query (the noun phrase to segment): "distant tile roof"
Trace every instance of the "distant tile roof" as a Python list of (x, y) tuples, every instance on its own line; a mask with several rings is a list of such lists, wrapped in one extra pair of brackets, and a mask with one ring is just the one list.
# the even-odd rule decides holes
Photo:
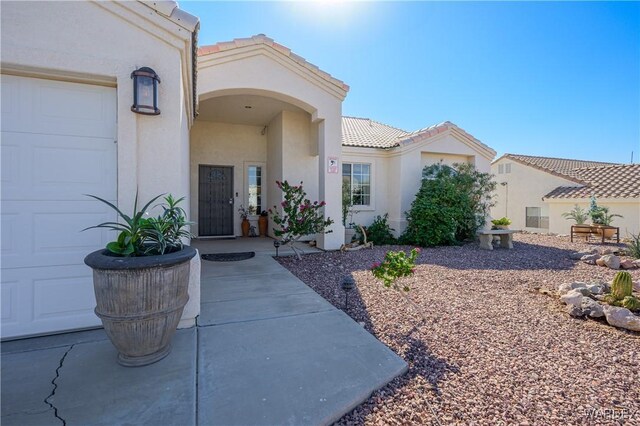
[(580, 182), (579, 178), (577, 175), (577, 169), (587, 167), (592, 167), (612, 165), (617, 163), (611, 163), (559, 158), (511, 154), (507, 153), (498, 159), (494, 161), (494, 163), (504, 158), (508, 158), (543, 171), (562, 177), (569, 178), (572, 180)]
[(455, 129), (462, 134), (495, 156), (495, 151), (456, 125), (448, 121), (444, 122), (412, 132), (408, 132), (367, 118), (343, 117), (342, 122), (342, 145), (347, 146), (377, 148), (382, 148), (387, 149), (406, 144), (419, 142), (435, 135), (451, 129)]
[(594, 167), (588, 167), (575, 169), (574, 172), (577, 178), (584, 182), (583, 186), (569, 187), (563, 186), (555, 189), (543, 197), (546, 198), (588, 198), (594, 195), (598, 198), (640, 198), (640, 164), (624, 164), (622, 165), (613, 165)]
[(223, 42), (219, 42), (213, 45), (203, 46), (198, 49), (198, 56), (200, 56), (249, 46), (262, 44), (270, 47), (287, 56), (302, 66), (326, 80), (336, 85), (345, 91), (349, 91), (349, 86), (342, 81), (321, 70), (317, 66), (310, 63), (300, 56), (294, 53), (288, 48), (276, 42), (263, 34), (259, 34), (248, 38), (238, 38), (231, 41)]
[(382, 148), (390, 148), (399, 145), (399, 139), (404, 136), (409, 134), (409, 132), (383, 124), (368, 118), (342, 117), (342, 145), (347, 146), (363, 147)]

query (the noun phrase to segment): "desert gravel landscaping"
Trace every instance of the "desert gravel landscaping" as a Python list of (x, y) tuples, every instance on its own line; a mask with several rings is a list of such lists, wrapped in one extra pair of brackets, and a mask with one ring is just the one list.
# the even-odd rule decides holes
[[(385, 289), (369, 270), (373, 262), (381, 261), (388, 249), (411, 249), (399, 246), (376, 247), (370, 250), (308, 254), (300, 262), (294, 258), (278, 258), (281, 263), (335, 306), (344, 310), (344, 293), (339, 287), (342, 276), (352, 273), (358, 288), (350, 293), (348, 314), (409, 363), (409, 372), (373, 394), (369, 399), (338, 422), (343, 425), (366, 424), (382, 425), (395, 424), (482, 424), (486, 425), (515, 424), (640, 424), (640, 333), (613, 328), (601, 320), (571, 318), (557, 298), (541, 293), (539, 289), (554, 289), (563, 282), (603, 280), (610, 281), (617, 271), (569, 259), (568, 253), (601, 246), (595, 244), (571, 243), (567, 237), (526, 234), (514, 236), (514, 249), (480, 250), (477, 244), (423, 249), (414, 276), (401, 279), (411, 287), (409, 297), (422, 308), (425, 317), (393, 290)], [(634, 281), (640, 280), (640, 269), (630, 270)]]

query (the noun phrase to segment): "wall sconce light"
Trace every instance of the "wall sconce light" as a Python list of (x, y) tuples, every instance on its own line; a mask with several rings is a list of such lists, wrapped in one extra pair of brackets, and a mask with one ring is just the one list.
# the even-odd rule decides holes
[(133, 103), (131, 110), (136, 113), (148, 115), (160, 115), (160, 110), (158, 107), (158, 85), (160, 81), (159, 77), (154, 70), (148, 67), (142, 67), (132, 72), (131, 77), (133, 80)]

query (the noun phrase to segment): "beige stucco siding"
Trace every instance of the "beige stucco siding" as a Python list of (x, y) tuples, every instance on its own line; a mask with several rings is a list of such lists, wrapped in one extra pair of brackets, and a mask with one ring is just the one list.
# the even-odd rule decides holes
[[(126, 210), (130, 209), (137, 189), (140, 193), (140, 198), (144, 200), (163, 192), (170, 192), (180, 196), (188, 196), (188, 186), (184, 168), (188, 154), (188, 117), (186, 113), (184, 56), (190, 44), (190, 33), (163, 18), (145, 19), (144, 15), (156, 15), (154, 11), (138, 2), (118, 3), (70, 2), (3, 2), (2, 9), (1, 56), (3, 71), (22, 75), (112, 85), (117, 87), (118, 147), (118, 202)], [(152, 67), (163, 80), (159, 87), (159, 101), (162, 114), (158, 116), (145, 116), (131, 113), (132, 95), (131, 72), (141, 66)]]
[[(491, 210), (492, 218), (508, 217), (512, 221), (511, 228), (526, 230), (534, 232), (551, 232), (547, 229), (526, 227), (526, 207), (541, 207), (541, 216), (549, 216), (551, 221), (550, 213), (548, 204), (542, 200), (543, 196), (559, 186), (580, 186), (577, 183), (522, 164), (507, 158), (503, 158), (491, 165), (491, 171), (497, 184), (494, 194), (496, 204)], [(500, 164), (505, 165), (510, 164), (511, 169), (510, 173), (498, 173)], [(504, 181), (508, 185), (501, 185)]]
[(201, 102), (212, 97), (244, 94), (268, 97), (289, 103), (303, 109), (305, 113), (284, 110), (269, 122), (267, 140), (267, 167), (269, 174), (269, 184), (267, 190), (270, 205), (280, 195), (274, 184), (275, 180), (287, 179), (291, 182), (303, 181), (309, 197), (326, 201), (325, 215), (334, 219), (332, 233), (317, 236), (319, 248), (338, 249), (343, 241), (343, 228), (340, 220), (341, 204), (340, 190), (341, 174), (327, 174), (325, 167), (328, 157), (341, 157), (341, 131), (342, 101), (346, 93), (344, 87), (340, 87), (301, 65), (269, 46), (262, 44), (251, 44), (213, 54), (206, 54), (199, 57), (198, 90)]
[[(620, 234), (621, 238), (629, 238), (631, 233), (637, 235), (640, 231), (640, 199), (597, 199), (598, 205), (609, 207), (611, 213), (620, 214), (624, 218), (614, 218), (612, 225), (620, 228)], [(566, 219), (562, 217), (562, 213), (568, 212), (577, 204), (588, 210), (590, 203), (590, 199), (550, 199), (548, 202), (550, 227), (549, 232), (561, 234), (568, 234), (570, 231), (570, 227), (574, 222)], [(588, 223), (592, 222), (588, 219)]]
[[(267, 163), (267, 136), (262, 134), (263, 127), (259, 126), (240, 125), (225, 123), (218, 123), (196, 120), (191, 130), (191, 160), (190, 169), (191, 203), (192, 218), (196, 223), (198, 219), (198, 184), (199, 165), (232, 166), (234, 171), (233, 177), (234, 187), (234, 229), (235, 235), (241, 235), (240, 218), (237, 212), (241, 205), (247, 206), (245, 167), (246, 163)], [(265, 201), (271, 205), (270, 196)], [(266, 178), (271, 180), (268, 169)], [(197, 225), (193, 229), (197, 233)]]

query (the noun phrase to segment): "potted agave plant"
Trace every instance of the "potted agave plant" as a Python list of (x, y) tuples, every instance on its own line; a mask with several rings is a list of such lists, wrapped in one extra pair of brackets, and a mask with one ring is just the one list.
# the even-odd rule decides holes
[(602, 206), (598, 206), (595, 197), (592, 196), (589, 214), (592, 220), (592, 225), (600, 236), (604, 234), (604, 238), (608, 239), (614, 237), (616, 230), (612, 225), (613, 219), (616, 217), (623, 218), (622, 215), (610, 213), (608, 207)]
[(184, 198), (177, 199), (168, 194), (158, 206), (162, 208), (162, 214), (156, 217), (149, 216), (146, 211), (161, 195), (155, 197), (139, 211), (137, 207), (138, 198), (136, 194), (133, 214), (128, 216), (111, 203), (96, 196), (89, 196), (106, 204), (117, 212), (122, 222), (106, 222), (89, 228), (106, 228), (119, 232), (117, 239), (107, 244), (106, 249), (97, 250), (85, 257), (85, 264), (92, 268), (96, 303), (95, 313), (101, 320), (107, 335), (118, 351), (118, 362), (125, 366), (142, 366), (158, 361), (168, 355), (171, 349), (170, 344), (188, 299), (188, 287), (191, 258), (197, 253), (192, 247), (183, 245), (182, 239), (193, 236), (187, 229), (192, 223), (187, 221), (185, 211), (178, 205)]

